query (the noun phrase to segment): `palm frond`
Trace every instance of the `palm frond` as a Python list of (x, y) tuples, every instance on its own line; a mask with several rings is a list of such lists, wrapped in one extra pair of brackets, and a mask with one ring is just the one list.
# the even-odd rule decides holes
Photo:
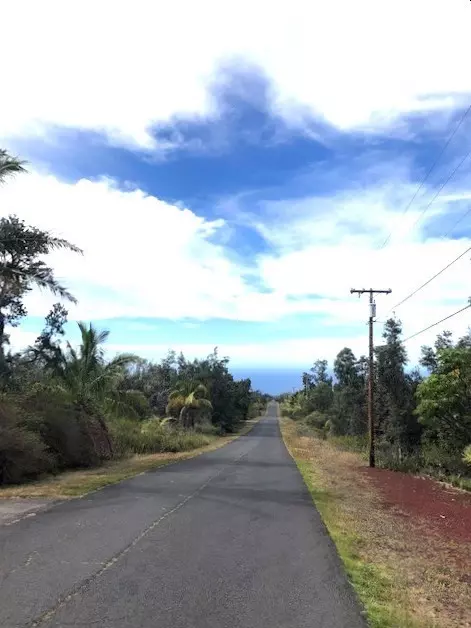
[(9, 155), (5, 149), (0, 149), (0, 183), (4, 181), (8, 176), (13, 176), (18, 173), (27, 172), (24, 166), (26, 162), (18, 159)]
[(198, 399), (198, 406), (201, 410), (202, 409), (212, 410), (213, 407), (211, 402), (207, 399), (201, 398), (202, 399)]
[(39, 272), (26, 272), (7, 264), (3, 264), (0, 268), (0, 273), (2, 280), (12, 284), (19, 279), (23, 278), (30, 281), (41, 289), (45, 289), (51, 292), (54, 296), (58, 296), (75, 304), (77, 303), (77, 299), (51, 275)]
[(116, 368), (123, 369), (131, 364), (135, 364), (139, 363), (140, 359), (137, 355), (130, 353), (122, 353), (117, 355), (108, 363), (107, 368), (112, 368), (112, 369)]
[(54, 237), (49, 235), (47, 239), (47, 244), (50, 250), (66, 250), (83, 255), (83, 250), (79, 247), (71, 243), (66, 239)]

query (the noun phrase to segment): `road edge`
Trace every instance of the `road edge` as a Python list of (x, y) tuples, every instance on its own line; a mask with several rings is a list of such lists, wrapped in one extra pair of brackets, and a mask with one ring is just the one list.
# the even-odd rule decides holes
[[(103, 485), (76, 495), (57, 495), (53, 497), (48, 497), (35, 494), (24, 494), (3, 496), (0, 488), (0, 508), (2, 502), (10, 502), (22, 500), (26, 502), (36, 500), (39, 504), (23, 512), (16, 518), (5, 518), (4, 522), (0, 522), (0, 526), (11, 526), (26, 518), (33, 517), (65, 501), (82, 499), (109, 486), (114, 486), (129, 479), (157, 471), (162, 468), (182, 462), (219, 449), (249, 434), (252, 430), (266, 415), (266, 413), (254, 419), (249, 419), (242, 427), (239, 433), (223, 437), (203, 447), (185, 452), (180, 452), (178, 459), (161, 460), (155, 460), (155, 464), (144, 470), (136, 470), (136, 472), (130, 472), (114, 481), (106, 481), (105, 475)], [(96, 472), (103, 471), (103, 467), (97, 467)], [(24, 490), (26, 485), (17, 485)], [(39, 482), (33, 482), (32, 485), (37, 486)], [(75, 471), (68, 471), (64, 473), (75, 473)], [(10, 489), (13, 487), (5, 487)]]

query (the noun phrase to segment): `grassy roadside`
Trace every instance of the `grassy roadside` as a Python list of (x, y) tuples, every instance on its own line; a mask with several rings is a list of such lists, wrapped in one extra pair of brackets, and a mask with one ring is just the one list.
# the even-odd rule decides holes
[(90, 492), (121, 481), (147, 471), (176, 462), (194, 457), (219, 448), (241, 436), (249, 432), (261, 417), (245, 421), (239, 432), (223, 436), (209, 436), (210, 443), (202, 447), (188, 451), (173, 453), (163, 453), (143, 455), (138, 455), (109, 462), (99, 467), (90, 469), (69, 471), (26, 484), (0, 487), (0, 499), (15, 498), (35, 498), (64, 499), (82, 496)]
[(451, 548), (438, 540), (430, 547), (430, 541), (415, 531), (412, 522), (393, 515), (382, 507), (377, 493), (358, 469), (362, 464), (359, 454), (340, 450), (331, 443), (300, 432), (296, 423), (289, 419), (281, 419), (283, 438), (301, 473), (330, 534), (336, 545), (349, 577), (366, 611), (370, 625), (374, 628), (447, 628), (471, 625), (466, 623), (469, 588), (460, 584), (458, 574), (448, 559)]

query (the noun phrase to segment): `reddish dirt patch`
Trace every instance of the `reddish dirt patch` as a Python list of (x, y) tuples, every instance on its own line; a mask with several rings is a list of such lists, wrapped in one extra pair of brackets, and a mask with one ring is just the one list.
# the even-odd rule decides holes
[(425, 533), (436, 534), (449, 541), (454, 541), (460, 543), (471, 542), (471, 495), (446, 487), (438, 482), (428, 478), (418, 477), (399, 472), (376, 468), (362, 468), (362, 472), (366, 475), (375, 487), (380, 491), (384, 504), (392, 509), (399, 515), (406, 518), (414, 517), (414, 524), (420, 524)]

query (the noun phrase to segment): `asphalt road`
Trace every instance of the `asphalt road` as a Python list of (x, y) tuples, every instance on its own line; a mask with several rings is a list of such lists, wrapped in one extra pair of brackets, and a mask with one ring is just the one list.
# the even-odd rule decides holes
[(7, 628), (24, 626), (130, 628), (365, 628), (360, 608), (342, 569), (340, 561), (296, 467), (281, 440), (274, 404), (265, 417), (250, 433), (216, 451), (136, 477), (77, 500), (65, 502), (10, 526), (0, 527), (0, 627)]

